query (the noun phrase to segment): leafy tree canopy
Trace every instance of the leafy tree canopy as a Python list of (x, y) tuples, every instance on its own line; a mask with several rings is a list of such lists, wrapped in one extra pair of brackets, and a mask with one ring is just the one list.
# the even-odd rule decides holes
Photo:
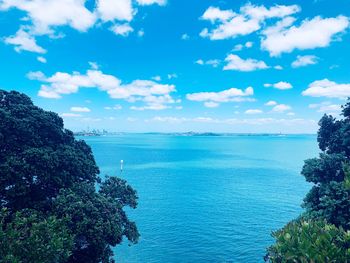
[(277, 241), (275, 245), (271, 246), (268, 250), (269, 254), (266, 259), (274, 263), (288, 263), (299, 262), (303, 263), (316, 262), (327, 262), (331, 263), (346, 262), (350, 262), (350, 231), (345, 232), (342, 228), (338, 228), (334, 225), (328, 224), (324, 221), (314, 221), (299, 219), (288, 224), (282, 229), (273, 233), (273, 236)]
[(346, 103), (343, 107), (342, 113), (344, 118), (339, 121), (331, 116), (324, 115), (319, 122), (320, 128), (318, 134), (318, 141), (320, 149), (324, 152), (317, 158), (306, 160), (302, 172), (308, 182), (314, 183), (314, 185), (304, 200), (303, 206), (306, 208), (306, 215), (312, 218), (319, 218), (327, 220), (328, 222), (337, 226), (342, 226), (345, 230), (350, 229), (350, 190), (349, 183), (350, 171), (349, 167), (350, 149), (350, 103)]
[[(129, 220), (123, 209), (126, 206), (137, 208), (137, 193), (123, 180), (115, 177), (107, 178), (102, 182), (98, 176), (99, 170), (95, 162), (91, 149), (84, 141), (76, 140), (72, 132), (64, 128), (63, 121), (56, 113), (46, 111), (34, 105), (27, 95), (16, 92), (7, 92), (0, 89), (0, 206), (4, 209), (1, 215), (1, 227), (0, 244), (6, 243), (7, 247), (1, 247), (0, 258), (8, 257), (13, 262), (111, 262), (112, 251), (110, 247), (121, 243), (124, 236), (135, 244), (139, 236), (135, 223)], [(37, 260), (31, 261), (41, 251), (48, 255), (43, 261)], [(32, 246), (33, 258), (28, 257), (24, 258), (25, 248)], [(43, 238), (47, 238), (47, 248), (41, 248), (39, 242)], [(16, 243), (15, 235), (24, 235), (23, 242)], [(57, 258), (49, 258), (52, 253)], [(66, 240), (64, 246), (59, 242)], [(100, 190), (96, 191), (96, 183)]]
[(73, 237), (69, 231), (64, 221), (65, 220), (60, 220), (53, 216), (46, 217), (34, 210), (23, 210), (10, 216), (9, 211), (4, 208), (0, 213), (0, 222), (2, 227), (0, 229), (0, 262), (12, 263), (31, 262), (43, 263), (64, 262), (70, 257), (73, 246)]
[(302, 217), (308, 221), (301, 220), (290, 223), (281, 230), (272, 234), (277, 243), (268, 249), (267, 261), (276, 262), (350, 262), (350, 100), (342, 108), (343, 119), (338, 120), (329, 115), (324, 115), (319, 122), (320, 126), (317, 139), (319, 147), (322, 152), (318, 158), (306, 160), (301, 172), (307, 181), (313, 183), (313, 186), (305, 198), (303, 204), (303, 206), (306, 210)]

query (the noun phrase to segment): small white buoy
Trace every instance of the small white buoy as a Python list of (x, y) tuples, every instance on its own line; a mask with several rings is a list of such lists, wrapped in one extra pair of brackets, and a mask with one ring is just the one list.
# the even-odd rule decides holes
[(120, 167), (121, 173), (123, 170), (123, 165), (124, 161), (122, 159), (120, 162)]

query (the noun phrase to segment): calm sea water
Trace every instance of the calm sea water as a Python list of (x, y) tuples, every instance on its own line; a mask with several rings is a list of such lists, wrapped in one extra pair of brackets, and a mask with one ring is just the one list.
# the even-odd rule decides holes
[[(315, 136), (233, 136), (211, 137), (190, 137), (161, 135), (132, 134), (127, 135), (100, 137), (83, 137), (92, 148), (103, 177), (105, 174), (123, 177), (138, 191), (139, 205), (137, 209), (128, 211), (129, 216), (137, 223), (141, 236), (140, 242), (136, 245), (129, 246), (126, 241), (114, 250), (117, 262), (146, 263), (160, 262), (165, 263), (198, 262), (234, 262), (251, 263), (262, 262), (266, 247), (273, 241), (270, 235), (271, 231), (282, 227), (285, 223), (299, 215), (301, 211), (300, 204), (310, 186), (300, 174), (304, 159), (317, 156), (318, 150)], [(120, 159), (124, 159), (124, 170), (121, 175), (120, 170)]]

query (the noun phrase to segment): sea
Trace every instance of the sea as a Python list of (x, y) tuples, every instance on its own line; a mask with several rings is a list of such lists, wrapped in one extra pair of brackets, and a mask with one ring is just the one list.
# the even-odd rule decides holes
[[(110, 176), (117, 176), (127, 180), (132, 187), (137, 190), (139, 199), (137, 209), (126, 209), (128, 215), (137, 225), (141, 236), (138, 244), (131, 244), (126, 240), (120, 245), (113, 249), (116, 262), (127, 263), (155, 263), (234, 262), (251, 263), (264, 262), (263, 258), (266, 253), (266, 248), (274, 242), (270, 232), (280, 229), (289, 221), (296, 218), (303, 211), (301, 207), (302, 201), (311, 186), (300, 174), (305, 159), (316, 157), (319, 153), (316, 135), (233, 135), (211, 136), (185, 136), (177, 134), (121, 134), (117, 135), (82, 137), (92, 148), (97, 163), (101, 171), (101, 177)], [(123, 170), (121, 171), (121, 161), (123, 159)]]

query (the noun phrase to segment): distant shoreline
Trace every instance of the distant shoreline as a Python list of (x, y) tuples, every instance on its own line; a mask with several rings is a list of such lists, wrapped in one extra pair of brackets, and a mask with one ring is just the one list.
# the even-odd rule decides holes
[(296, 136), (315, 136), (317, 133), (224, 133), (202, 132), (169, 132), (171, 133), (163, 132), (139, 132), (141, 133), (133, 132), (108, 132), (102, 133), (82, 132), (74, 132), (74, 136), (87, 137), (112, 136), (121, 135), (159, 135), (172, 136), (197, 137), (195, 136), (202, 137), (214, 137), (237, 136), (247, 136), (245, 137), (254, 136), (259, 136), (266, 137), (270, 136), (273, 137)]

